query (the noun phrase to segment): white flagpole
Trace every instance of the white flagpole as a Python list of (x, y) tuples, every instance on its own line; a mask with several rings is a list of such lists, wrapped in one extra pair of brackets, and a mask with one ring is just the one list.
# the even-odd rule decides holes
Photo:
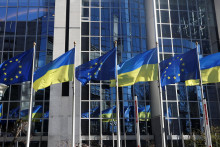
[(158, 31), (157, 27), (156, 8), (156, 2), (157, 1), (153, 0), (154, 14), (155, 30), (155, 34), (156, 46), (157, 50), (158, 64), (158, 78), (159, 90), (161, 110), (161, 127), (162, 147), (166, 147), (166, 142), (165, 127), (164, 119), (163, 106), (162, 91), (161, 83), (160, 68), (160, 64), (159, 66), (160, 61), (160, 57), (158, 43)]
[(33, 56), (32, 67), (32, 71), (31, 86), (31, 94), (29, 102), (29, 110), (28, 121), (28, 125), (27, 140), (26, 147), (29, 147), (30, 145), (30, 139), (31, 129), (32, 115), (32, 111), (33, 95), (33, 91), (34, 93), (33, 88), (33, 80), (34, 76), (35, 62), (35, 56), (36, 48), (36, 44), (34, 41), (33, 46)]
[[(119, 103), (119, 99), (118, 84), (118, 77), (117, 62), (117, 49), (116, 51), (116, 63), (115, 67), (116, 71), (116, 109), (117, 123), (117, 147), (120, 147), (121, 146), (120, 142), (121, 144), (121, 140), (120, 125), (120, 118), (119, 111), (120, 113), (119, 108), (120, 110), (119, 106), (120, 107)], [(117, 41), (115, 41), (115, 47), (117, 47)]]
[(166, 138), (165, 133), (165, 129), (164, 125), (165, 127), (164, 119), (163, 106), (162, 91), (161, 83), (160, 68), (160, 64), (159, 66), (160, 61), (159, 50), (158, 43), (156, 42), (157, 49), (158, 61), (158, 77), (159, 91), (160, 97), (161, 111), (161, 128), (162, 142), (162, 147), (166, 147)]
[(196, 43), (197, 54), (198, 60), (199, 71), (200, 77), (200, 85), (201, 93), (203, 108), (203, 122), (205, 123), (203, 123), (205, 131), (205, 135), (206, 145), (208, 147), (212, 147), (212, 143), (210, 129), (208, 114), (207, 104), (206, 99), (204, 96), (202, 82), (202, 78), (200, 66), (199, 56), (198, 43), (197, 41)]
[(76, 43), (74, 40), (74, 47), (75, 51), (74, 56), (74, 74), (72, 78), (73, 80), (72, 85), (73, 83), (72, 87), (74, 92), (73, 92), (72, 107), (72, 147), (75, 147), (75, 80), (76, 82), (75, 77), (75, 62), (76, 64), (75, 59), (76, 61), (75, 57), (76, 51), (75, 46), (76, 48)]
[(138, 109), (138, 103), (137, 96), (134, 97), (135, 109), (135, 114), (136, 122), (135, 120), (136, 124), (136, 139), (137, 147), (141, 147), (140, 136), (139, 120), (138, 112), (139, 114)]

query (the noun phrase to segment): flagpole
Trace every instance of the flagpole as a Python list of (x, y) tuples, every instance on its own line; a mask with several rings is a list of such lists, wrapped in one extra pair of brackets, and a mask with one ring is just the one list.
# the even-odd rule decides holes
[[(74, 74), (72, 78), (73, 82), (71, 83), (73, 84), (72, 87), (74, 92), (73, 92), (72, 107), (72, 147), (75, 147), (75, 80), (76, 82), (75, 77), (75, 67), (74, 69)], [(74, 55), (74, 66), (76, 62), (75, 63), (76, 58), (75, 60), (76, 49)], [(74, 40), (74, 50), (76, 46), (76, 43)]]
[[(120, 110), (119, 106), (120, 108), (119, 103), (119, 99), (118, 84), (118, 77), (117, 62), (117, 49), (116, 51), (116, 62), (115, 66), (116, 72), (116, 109), (117, 123), (117, 147), (120, 147), (121, 145), (120, 143), (121, 141), (120, 125), (120, 118), (119, 111), (120, 113), (119, 108)], [(117, 48), (117, 41), (115, 41), (115, 48)]]
[[(166, 147), (166, 138), (165, 134), (164, 119), (163, 106), (162, 91), (161, 83), (160, 68), (160, 64), (159, 66), (160, 60), (159, 51), (158, 42), (156, 42), (157, 51), (158, 63), (158, 77), (159, 91), (160, 98), (161, 110), (161, 128), (162, 142), (162, 147)], [(158, 40), (157, 38), (156, 40)]]
[(161, 127), (162, 147), (166, 147), (166, 143), (165, 128), (164, 119), (163, 106), (162, 91), (161, 83), (160, 68), (160, 64), (159, 66), (160, 61), (160, 57), (159, 53), (160, 53), (158, 45), (158, 33), (157, 24), (157, 20), (156, 15), (157, 17), (156, 8), (156, 2), (157, 1), (153, 0), (154, 14), (154, 22), (155, 28), (154, 26), (155, 30), (155, 34), (156, 46), (157, 50), (158, 64), (158, 76), (159, 92), (160, 99), (161, 109), (161, 115), (160, 120), (161, 118)]
[(31, 129), (32, 115), (32, 111), (33, 95), (33, 91), (34, 93), (33, 88), (33, 83), (35, 64), (35, 56), (36, 48), (36, 44), (34, 41), (33, 46), (33, 56), (32, 67), (32, 71), (31, 86), (31, 94), (29, 102), (29, 110), (28, 121), (28, 125), (27, 140), (26, 147), (29, 147), (30, 145), (30, 139)]
[(198, 42), (196, 42), (197, 55), (198, 61), (199, 72), (200, 78), (200, 85), (201, 93), (203, 108), (203, 123), (205, 131), (205, 135), (206, 145), (208, 147), (212, 147), (212, 143), (210, 129), (208, 114), (207, 104), (206, 99), (204, 96), (202, 81), (201, 69), (200, 68), (199, 53), (198, 46)]
[[(139, 120), (138, 112), (139, 114), (138, 109), (138, 103), (137, 96), (134, 97), (135, 109), (135, 114), (136, 122), (135, 120), (136, 124), (136, 139), (137, 147), (141, 147), (140, 136)], [(145, 114), (146, 116), (146, 113)]]

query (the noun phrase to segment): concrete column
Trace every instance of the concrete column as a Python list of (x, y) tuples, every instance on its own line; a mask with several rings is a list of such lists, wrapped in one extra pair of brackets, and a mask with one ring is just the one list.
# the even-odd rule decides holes
[[(161, 129), (162, 125), (161, 118), (161, 107), (159, 89), (159, 85), (157, 81), (153, 81), (155, 82), (150, 82), (150, 89), (151, 107), (151, 116), (152, 132), (154, 136), (154, 139), (156, 147), (162, 147), (162, 138)], [(154, 8), (154, 4), (153, 0), (145, 0), (146, 15), (146, 19), (147, 41), (147, 45), (148, 49), (156, 48), (156, 34), (155, 23)]]
[[(48, 147), (63, 146), (70, 146), (71, 142), (72, 126), (72, 118), (71, 120), (72, 114), (72, 101), (71, 97), (67, 96), (62, 96), (62, 84), (54, 84), (56, 85), (51, 85), (50, 90), (50, 99), (49, 120), (48, 141)], [(66, 0), (56, 0), (55, 7), (55, 14), (54, 35), (54, 40), (53, 55), (53, 59), (55, 59), (64, 53), (65, 53), (65, 43), (66, 11)]]

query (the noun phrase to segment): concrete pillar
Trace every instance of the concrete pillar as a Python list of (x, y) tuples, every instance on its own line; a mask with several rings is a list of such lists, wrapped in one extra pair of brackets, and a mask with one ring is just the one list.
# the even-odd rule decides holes
[[(151, 116), (152, 132), (154, 136), (154, 139), (156, 147), (162, 147), (162, 136), (161, 131), (162, 127), (161, 118), (161, 107), (159, 89), (159, 85), (157, 81), (153, 81), (155, 82), (150, 82), (150, 89), (151, 107)], [(145, 0), (146, 15), (146, 19), (147, 41), (147, 45), (148, 49), (156, 48), (156, 34), (155, 23), (154, 8), (154, 4), (153, 0)]]

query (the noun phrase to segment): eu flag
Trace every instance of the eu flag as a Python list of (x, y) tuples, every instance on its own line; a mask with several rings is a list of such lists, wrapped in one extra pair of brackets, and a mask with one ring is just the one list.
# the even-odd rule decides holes
[(32, 68), (33, 53), (33, 49), (31, 49), (27, 51), (12, 58), (4, 62), (0, 65), (0, 83), (4, 83), (4, 84), (8, 85), (16, 83), (20, 83), (22, 82), (29, 81), (31, 80)]
[(17, 107), (9, 111), (9, 118), (18, 118), (19, 116), (19, 114), (20, 106)]
[(178, 55), (165, 60), (160, 63), (161, 84), (161, 86), (164, 86), (169, 84), (173, 84), (178, 82), (185, 81), (192, 79), (199, 79), (199, 71), (197, 53), (196, 48), (191, 50), (181, 55)]
[(85, 85), (91, 80), (97, 81), (102, 80), (108, 80), (115, 79), (116, 75), (116, 69), (115, 71), (116, 61), (116, 48), (114, 48), (107, 53), (100, 57), (90, 61), (77, 67), (76, 68), (76, 78), (84, 85)]

